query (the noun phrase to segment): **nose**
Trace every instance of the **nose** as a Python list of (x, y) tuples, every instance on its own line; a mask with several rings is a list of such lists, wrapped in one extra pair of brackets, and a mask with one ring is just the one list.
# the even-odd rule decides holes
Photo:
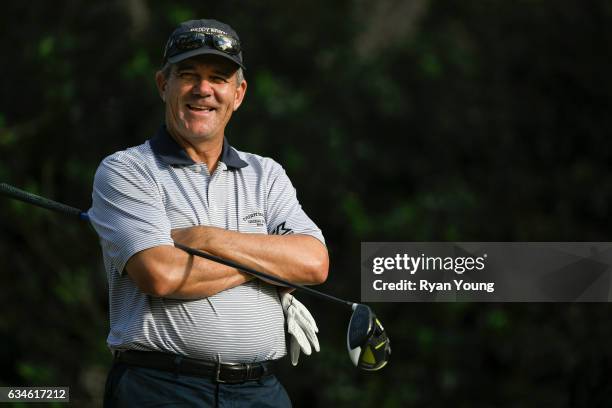
[(192, 92), (196, 95), (202, 96), (206, 96), (211, 95), (213, 91), (211, 82), (207, 79), (206, 78), (202, 78), (202, 79), (196, 82), (193, 87)]

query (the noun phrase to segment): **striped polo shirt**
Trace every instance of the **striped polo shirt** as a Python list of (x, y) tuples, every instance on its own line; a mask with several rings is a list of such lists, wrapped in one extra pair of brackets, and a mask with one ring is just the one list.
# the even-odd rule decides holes
[(145, 350), (166, 352), (213, 361), (234, 362), (254, 362), (277, 359), (285, 355), (284, 318), (276, 287), (257, 279), (199, 300), (181, 300), (153, 297), (142, 293), (124, 271), (127, 261), (139, 251), (161, 245), (173, 245), (171, 229), (202, 225), (213, 226), (244, 233), (275, 234), (308, 234), (324, 242), (321, 231), (305, 213), (297, 200), (296, 192), (282, 167), (272, 159), (235, 150), (224, 140), (221, 157), (215, 171), (210, 175), (205, 164), (194, 162), (162, 126), (155, 136), (143, 144), (116, 153), (104, 159), (96, 171), (89, 217), (99, 236), (109, 284), (110, 332), (107, 341), (112, 350)]

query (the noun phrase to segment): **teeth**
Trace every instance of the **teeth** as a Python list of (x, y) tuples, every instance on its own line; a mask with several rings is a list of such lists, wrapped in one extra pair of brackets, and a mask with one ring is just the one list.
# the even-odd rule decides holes
[(193, 109), (200, 110), (212, 111), (213, 109), (211, 108), (199, 106), (189, 105), (189, 107)]

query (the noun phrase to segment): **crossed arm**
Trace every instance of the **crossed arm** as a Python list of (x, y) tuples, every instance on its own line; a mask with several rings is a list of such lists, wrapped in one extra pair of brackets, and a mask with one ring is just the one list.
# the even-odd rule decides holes
[[(278, 277), (298, 284), (318, 284), (326, 281), (328, 270), (328, 253), (324, 245), (314, 237), (299, 234), (283, 235), (246, 234), (207, 226), (197, 226), (172, 230), (172, 237), (175, 241)], [(131, 278), (142, 291), (153, 296), (186, 299), (194, 299), (207, 297), (249, 281), (254, 277), (237, 270), (202, 258), (192, 256), (173, 246), (164, 245), (147, 249), (132, 256), (126, 266), (126, 270)]]

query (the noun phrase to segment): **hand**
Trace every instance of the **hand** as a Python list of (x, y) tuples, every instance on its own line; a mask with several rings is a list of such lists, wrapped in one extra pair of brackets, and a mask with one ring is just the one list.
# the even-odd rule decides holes
[(320, 350), (319, 343), (316, 334), (318, 331), (314, 318), (304, 305), (295, 298), (289, 293), (285, 292), (281, 294), (281, 301), (286, 318), (287, 324), (287, 331), (292, 336), (290, 342), (290, 353), (292, 365), (296, 366), (299, 358), (300, 348), (306, 355), (310, 355), (313, 347), (318, 353)]

